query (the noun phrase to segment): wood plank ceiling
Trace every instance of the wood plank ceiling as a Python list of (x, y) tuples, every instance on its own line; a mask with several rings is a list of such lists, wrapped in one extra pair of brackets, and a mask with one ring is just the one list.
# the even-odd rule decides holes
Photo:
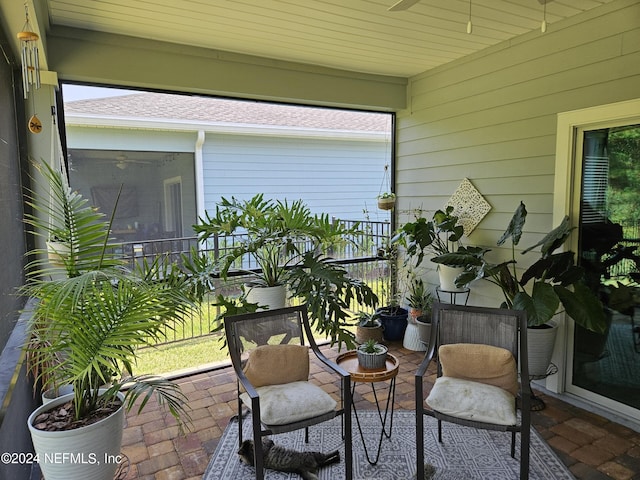
[[(46, 0), (50, 25), (62, 25), (284, 60), (362, 72), (404, 77), (414, 75), (535, 29), (542, 36), (541, 24), (545, 15), (544, 0), (421, 0), (407, 10), (387, 11), (397, 0), (93, 0)], [(547, 0), (546, 11), (547, 32), (553, 32), (554, 23), (607, 3), (613, 0)], [(466, 33), (470, 12), (473, 28), (471, 34)]]

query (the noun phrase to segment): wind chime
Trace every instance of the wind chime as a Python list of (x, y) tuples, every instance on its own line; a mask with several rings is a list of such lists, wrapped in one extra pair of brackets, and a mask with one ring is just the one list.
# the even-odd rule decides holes
[[(20, 46), (22, 69), (22, 75), (24, 99), (28, 99), (28, 93), (32, 88), (39, 89), (41, 84), (40, 81), (40, 73), (38, 44), (39, 36), (34, 30), (30, 22), (29, 17), (28, 7), (25, 2), (25, 15), (26, 21), (21, 31), (17, 33), (17, 37), (20, 42)], [(42, 130), (42, 124), (35, 113), (29, 120), (28, 128), (33, 133), (40, 133)]]

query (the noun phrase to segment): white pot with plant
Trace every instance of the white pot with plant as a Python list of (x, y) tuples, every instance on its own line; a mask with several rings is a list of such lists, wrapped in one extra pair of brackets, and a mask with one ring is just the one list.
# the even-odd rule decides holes
[(386, 365), (386, 361), (388, 350), (386, 346), (379, 343), (375, 339), (371, 339), (366, 342), (357, 348), (357, 357), (359, 365), (364, 369), (369, 370), (383, 369)]
[[(42, 236), (51, 228), (49, 219), (54, 218), (71, 227), (66, 231), (78, 254), (65, 262), (65, 277), (50, 280), (48, 259), (36, 258), (27, 272), (27, 283), (21, 292), (35, 299), (30, 326), (31, 339), (26, 346), (29, 370), (44, 390), (54, 385), (72, 385), (73, 392), (39, 408), (28, 418), (28, 424), (43, 475), (48, 480), (111, 480), (118, 465), (124, 411), (138, 404), (138, 412), (155, 393), (160, 404), (167, 407), (180, 425), (188, 416), (184, 408), (185, 398), (176, 384), (159, 377), (133, 375), (137, 348), (155, 343), (167, 325), (179, 324), (197, 303), (195, 285), (173, 265), (162, 265), (159, 261), (137, 265), (134, 271), (126, 270), (120, 259), (107, 253), (107, 242), (111, 225), (78, 194), (69, 188), (61, 173), (44, 164), (35, 164), (48, 181), (52, 197), (29, 199), (41, 216), (27, 215), (24, 221)], [(43, 254), (35, 250), (32, 255)]]
[[(608, 324), (604, 307), (597, 295), (585, 282), (585, 271), (583, 267), (575, 264), (575, 253), (569, 250), (559, 251), (569, 237), (573, 229), (570, 224), (569, 217), (565, 217), (559, 225), (548, 233), (536, 244), (523, 250), (521, 254), (526, 254), (540, 247), (540, 257), (534, 262), (518, 277), (516, 266), (515, 249), (521, 238), (527, 213), (525, 206), (521, 201), (502, 237), (496, 243), (501, 246), (510, 238), (512, 245), (512, 258), (498, 264), (488, 263), (484, 257), (490, 250), (482, 247), (468, 247), (432, 260), (448, 264), (463, 266), (466, 271), (456, 279), (459, 285), (478, 279), (484, 279), (500, 288), (504, 297), (502, 307), (526, 311), (528, 323), (529, 371), (532, 376), (544, 376), (550, 363), (557, 324), (553, 317), (562, 310), (582, 328), (597, 333), (605, 333)], [(531, 343), (540, 337), (546, 338), (545, 345), (540, 348)], [(532, 364), (541, 364), (537, 370), (532, 369)], [(543, 353), (547, 356), (540, 360)]]
[[(453, 214), (454, 207), (448, 206), (443, 210), (437, 210), (430, 221), (423, 217), (418, 217), (414, 221), (405, 223), (392, 238), (392, 242), (402, 245), (406, 252), (406, 262), (413, 262), (414, 267), (420, 266), (425, 256), (429, 253), (437, 257), (457, 251), (461, 246), (461, 239), (464, 234), (464, 227), (459, 223), (459, 218)], [(440, 278), (440, 288), (444, 291), (460, 291), (460, 287), (456, 286), (456, 279), (464, 269), (452, 270), (447, 268), (443, 269), (438, 264), (438, 270)]]
[[(253, 295), (264, 287), (284, 287), (290, 296), (306, 303), (316, 331), (350, 347), (354, 346), (354, 335), (347, 326), (351, 314), (348, 310), (350, 299), (355, 299), (364, 307), (373, 307), (377, 302), (377, 296), (364, 282), (351, 278), (343, 267), (331, 260), (327, 253), (332, 246), (352, 242), (359, 232), (357, 227), (346, 227), (339, 222), (332, 221), (327, 214), (313, 214), (301, 199), (291, 202), (264, 198), (264, 194), (258, 194), (248, 200), (222, 198), (213, 216), (207, 212), (194, 229), (204, 243), (209, 237), (243, 235), (219, 260), (218, 269), (222, 279), (227, 279), (232, 269), (244, 273), (250, 278), (245, 288), (249, 295), (248, 301), (273, 308), (277, 300), (269, 299), (257, 299)], [(248, 267), (254, 264), (258, 267), (252, 270)]]

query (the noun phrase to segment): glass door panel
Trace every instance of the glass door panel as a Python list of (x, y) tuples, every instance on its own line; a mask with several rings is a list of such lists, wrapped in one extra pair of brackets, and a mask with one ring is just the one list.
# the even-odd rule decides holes
[(582, 172), (578, 253), (580, 264), (585, 268), (588, 285), (599, 296), (606, 308), (608, 327), (605, 334), (597, 334), (575, 326), (573, 346), (572, 384), (596, 394), (636, 409), (640, 408), (640, 197), (640, 124), (583, 131), (582, 137)]

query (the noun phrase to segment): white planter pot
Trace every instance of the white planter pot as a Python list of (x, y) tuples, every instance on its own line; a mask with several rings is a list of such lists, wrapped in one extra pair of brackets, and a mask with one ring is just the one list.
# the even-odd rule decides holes
[(403, 342), (403, 347), (409, 350), (416, 351), (426, 351), (426, 345), (421, 341), (420, 332), (419, 326), (415, 323), (409, 323), (405, 331)]
[(558, 323), (552, 320), (547, 324), (552, 328), (527, 328), (527, 335), (528, 363), (529, 373), (532, 378), (544, 378), (551, 361), (558, 327)]
[[(68, 401), (73, 398), (73, 394), (68, 394), (36, 409), (28, 418), (28, 426), (43, 475), (46, 480), (113, 480), (120, 458), (124, 418), (124, 405), (109, 417), (90, 425), (69, 431), (42, 431), (33, 427), (33, 421), (41, 413), (51, 409)], [(125, 396), (119, 395), (122, 401)]]
[(69, 258), (70, 252), (70, 247), (66, 244), (61, 242), (55, 241), (46, 241), (49, 264), (56, 267), (64, 268), (65, 265), (64, 260)]
[(427, 322), (422, 321), (419, 319), (416, 320), (416, 325), (418, 328), (418, 330), (420, 341), (424, 346), (424, 350), (426, 350), (429, 344), (431, 332), (431, 325), (432, 327), (431, 321)]
[(260, 310), (283, 308), (286, 304), (286, 285), (281, 285), (273, 287), (268, 287), (245, 285), (247, 292), (247, 302), (254, 303), (267, 306), (267, 308)]
[(465, 290), (456, 286), (455, 281), (456, 277), (464, 271), (464, 267), (453, 267), (446, 265), (438, 265), (438, 271), (440, 283), (440, 290), (447, 292), (460, 292)]
[(42, 401), (43, 405), (48, 403), (62, 396), (67, 395), (73, 392), (73, 385), (62, 385), (56, 389), (52, 388), (47, 390), (42, 393)]

